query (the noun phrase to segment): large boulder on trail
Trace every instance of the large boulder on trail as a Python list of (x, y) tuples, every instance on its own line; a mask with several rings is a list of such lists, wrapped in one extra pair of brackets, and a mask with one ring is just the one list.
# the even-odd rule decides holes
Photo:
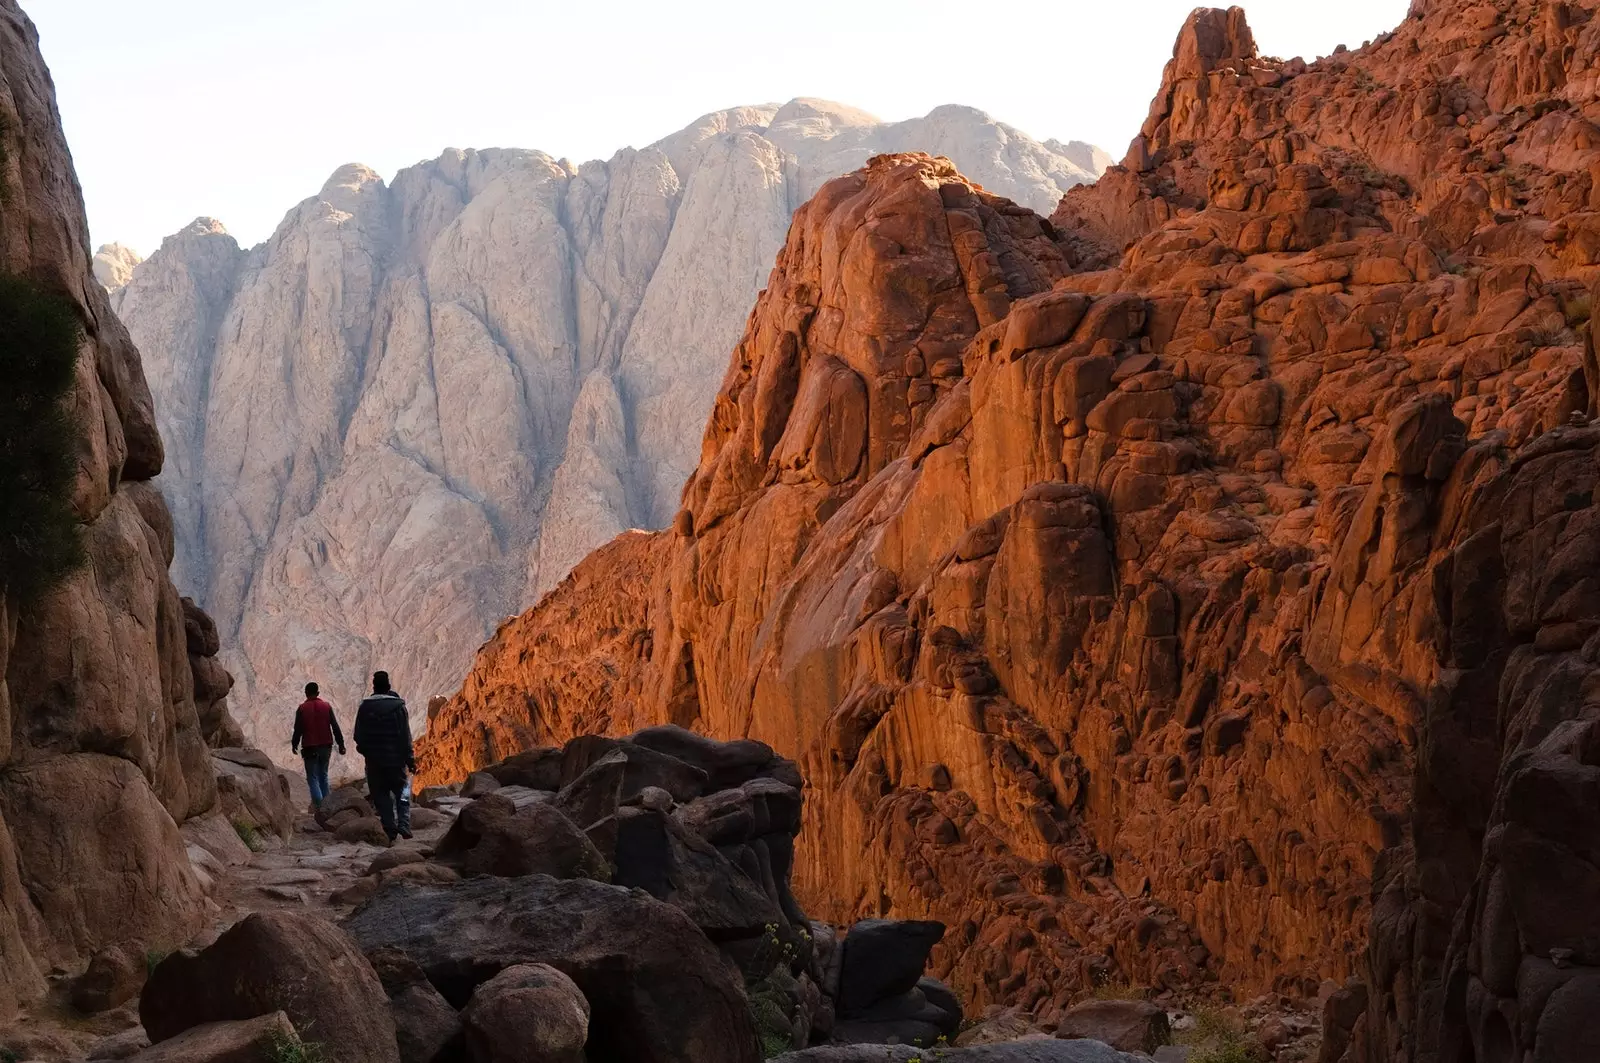
[(396, 1028), (397, 1042), (401, 1063), (442, 1063), (458, 1061), (464, 1048), (461, 1016), (428, 981), (422, 969), (404, 953), (391, 949), (375, 951), (368, 957), (388, 997)]
[(670, 815), (638, 806), (619, 810), (613, 881), (620, 885), (637, 887), (683, 910), (706, 933), (717, 941), (763, 934), (764, 928), (781, 922), (780, 911), (761, 886), (704, 839), (683, 827)]
[(173, 953), (155, 968), (140, 997), (140, 1020), (155, 1044), (204, 1023), (250, 1019), (282, 1010), (307, 1042), (322, 1044), (326, 1055), (343, 1063), (399, 1063), (394, 1024), (382, 985), (369, 962), (348, 935), (324, 919), (307, 913), (286, 910), (254, 913), (234, 925), (207, 948)]
[(683, 912), (642, 892), (582, 879), (558, 880), (542, 874), (517, 878), (480, 877), (445, 886), (387, 885), (343, 924), (365, 951), (396, 948), (416, 962), (450, 1003), (464, 1008), (478, 986), (510, 966), (546, 963), (573, 979), (591, 1006), (588, 1058), (626, 1063), (754, 1063), (762, 1058), (739, 973)]
[(495, 792), (478, 800), (462, 812), (435, 850), (435, 857), (458, 867), (466, 875), (484, 874), (505, 877), (544, 873), (557, 878), (586, 877), (604, 881), (610, 879), (610, 869), (604, 857), (585, 833), (557, 807), (549, 802), (531, 803), (519, 809), (511, 800)]
[(468, 1050), (474, 1063), (584, 1063), (590, 1013), (589, 1004), (572, 979), (544, 963), (511, 966), (477, 988), (462, 1014)]

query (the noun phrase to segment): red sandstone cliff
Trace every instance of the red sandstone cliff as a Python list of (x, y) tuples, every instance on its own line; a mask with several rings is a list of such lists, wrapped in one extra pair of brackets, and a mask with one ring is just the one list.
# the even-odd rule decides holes
[(1370, 999), (1354, 1030), (1335, 1029), (1326, 1058), (1433, 1061), (1588, 1058), (1600, 992), (1600, 696), (1589, 694), (1600, 658), (1600, 427), (1590, 427), (1600, 380), (1587, 325), (1600, 246), (1600, 92), (1592, 5), (1418, 1), (1404, 24), (1366, 48), (1309, 65), (1259, 57), (1241, 11), (1198, 10), (1185, 25), (1147, 123), (1122, 166), (1065, 199), (1050, 223), (971, 186), (941, 160), (891, 155), (828, 185), (800, 213), (731, 362), (674, 530), (618, 539), (486, 646), (462, 691), (438, 712), (423, 756), (435, 782), (528, 746), (670, 720), (722, 737), (751, 735), (800, 760), (809, 788), (796, 877), (806, 906), (822, 915), (932, 915), (954, 926), (935, 959), (975, 1006), (1002, 999), (1050, 1011), (1095, 981), (1298, 988), (1358, 974)]

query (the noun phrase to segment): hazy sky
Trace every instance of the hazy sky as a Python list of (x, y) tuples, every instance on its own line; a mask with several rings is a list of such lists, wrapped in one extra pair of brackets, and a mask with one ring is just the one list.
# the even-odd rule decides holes
[[(911, 118), (946, 102), (973, 105), (1037, 138), (1090, 139), (1120, 158), (1144, 117), (1190, 0), (803, 0), (678, 0), (547, 3), (535, 0), (22, 0), (39, 27), (97, 243), (119, 239), (146, 255), (168, 234), (202, 213), (220, 218), (246, 246), (266, 238), (285, 213), (344, 162), (364, 162), (386, 176), (447, 147), (527, 146), (580, 162), (651, 142), (718, 108), (810, 96), (839, 100), (889, 119)], [(1257, 0), (1246, 8), (1264, 54), (1313, 58), (1343, 43), (1355, 47), (1403, 19), (1409, 0)]]

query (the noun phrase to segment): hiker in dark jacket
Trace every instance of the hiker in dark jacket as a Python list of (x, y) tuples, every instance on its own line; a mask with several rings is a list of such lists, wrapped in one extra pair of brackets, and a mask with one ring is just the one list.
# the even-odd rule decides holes
[(416, 766), (406, 704), (402, 698), (392, 690), (387, 672), (379, 671), (373, 674), (373, 693), (361, 702), (356, 715), (354, 738), (357, 750), (364, 758), (369, 793), (391, 843), (398, 836), (410, 839), (409, 807), (400, 800), (407, 784), (407, 772), (416, 772)]
[(291, 741), (291, 752), (301, 752), (313, 806), (318, 808), (329, 793), (328, 771), (332, 753), (336, 744), (340, 755), (345, 755), (345, 743), (332, 707), (328, 702), (319, 697), (318, 683), (308, 682), (304, 688), (306, 699), (296, 710)]

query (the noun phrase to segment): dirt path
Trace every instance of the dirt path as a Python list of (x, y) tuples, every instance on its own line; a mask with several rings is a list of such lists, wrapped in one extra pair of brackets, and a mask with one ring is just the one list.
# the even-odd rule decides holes
[[(422, 861), (449, 827), (449, 815), (421, 815), (414, 826), (415, 838), (398, 840), (392, 849), (358, 841), (341, 841), (308, 816), (301, 817), (289, 837), (255, 836), (256, 852), (239, 845), (231, 859), (206, 862), (213, 878), (211, 898), (215, 905), (208, 923), (185, 947), (204, 947), (241, 919), (254, 912), (281, 909), (304, 909), (336, 922), (344, 918), (378, 884), (373, 861), (397, 867)], [(137, 997), (117, 1008), (89, 1015), (72, 1006), (73, 977), (63, 974), (53, 978), (49, 997), (16, 1023), (0, 1031), (0, 1063), (23, 1063), (126, 1058), (148, 1043), (138, 1022)], [(145, 958), (149, 967), (160, 961), (160, 954), (152, 953)]]

